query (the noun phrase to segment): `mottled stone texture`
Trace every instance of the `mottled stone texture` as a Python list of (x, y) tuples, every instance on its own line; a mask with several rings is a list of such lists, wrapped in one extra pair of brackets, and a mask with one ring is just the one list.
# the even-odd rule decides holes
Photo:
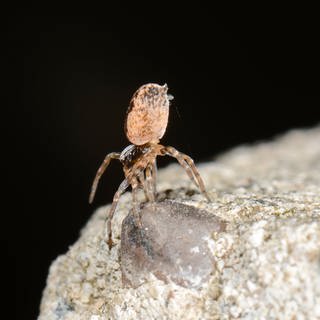
[[(238, 147), (212, 161), (198, 166), (208, 188), (212, 201), (208, 203), (178, 165), (172, 165), (159, 171), (159, 202), (153, 209), (147, 204), (142, 211), (143, 222), (148, 229), (137, 235), (130, 216), (123, 222), (131, 208), (131, 195), (127, 192), (120, 200), (113, 225), (116, 246), (110, 252), (105, 242), (104, 219), (108, 206), (98, 210), (82, 231), (79, 239), (66, 254), (59, 257), (52, 264), (42, 299), (39, 320), (64, 319), (302, 319), (320, 319), (320, 128), (293, 131), (270, 142)], [(176, 238), (191, 226), (193, 236), (182, 247)], [(213, 259), (211, 265), (206, 258), (192, 259), (198, 251)], [(121, 226), (123, 221), (122, 250), (120, 244)], [(189, 215), (184, 215), (179, 208), (183, 208)], [(210, 213), (212, 221), (205, 222)], [(192, 266), (192, 273), (184, 272)], [(165, 233), (165, 223), (170, 231)]]

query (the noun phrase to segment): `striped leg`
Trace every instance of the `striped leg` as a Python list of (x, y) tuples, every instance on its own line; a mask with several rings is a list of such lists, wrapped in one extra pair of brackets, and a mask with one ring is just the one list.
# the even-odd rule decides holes
[(120, 158), (120, 154), (118, 153), (113, 152), (113, 153), (108, 154), (105, 158), (103, 162), (100, 166), (97, 172), (92, 185), (90, 194), (89, 199), (89, 203), (92, 203), (93, 200), (96, 192), (99, 181), (104, 172), (112, 159), (118, 159)]
[(204, 183), (194, 163), (193, 159), (188, 156), (187, 155), (180, 152), (174, 148), (170, 146), (164, 147), (164, 148), (162, 152), (177, 159), (177, 160), (187, 173), (189, 177), (196, 185), (208, 200), (211, 201), (207, 193), (205, 188)]
[(108, 239), (107, 244), (108, 242), (109, 249), (111, 249), (113, 244), (112, 237), (112, 219), (118, 203), (120, 197), (125, 191), (129, 185), (129, 184), (126, 178), (120, 185), (117, 191), (114, 195), (113, 200), (107, 219), (107, 227)]

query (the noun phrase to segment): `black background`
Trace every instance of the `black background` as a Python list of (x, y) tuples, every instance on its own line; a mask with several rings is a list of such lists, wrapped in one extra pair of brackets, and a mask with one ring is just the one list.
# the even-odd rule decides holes
[[(110, 7), (106, 1), (106, 8), (83, 7), (83, 13), (76, 13), (78, 6), (57, 9), (33, 7), (8, 11), (6, 37), (8, 44), (3, 52), (9, 54), (3, 59), (8, 71), (3, 86), (9, 99), (5, 107), (4, 127), (6, 131), (3, 158), (10, 161), (2, 168), (7, 179), (3, 183), (10, 194), (3, 203), (8, 205), (3, 215), (3, 228), (2, 235), (8, 257), (6, 266), (16, 274), (16, 308), (22, 319), (35, 319), (50, 263), (76, 240), (80, 229), (90, 217), (95, 208), (111, 201), (113, 195), (122, 178), (120, 163), (112, 163), (100, 184), (94, 206), (89, 206), (87, 202), (90, 186), (96, 170), (107, 152), (122, 150), (128, 143), (123, 131), (124, 116), (132, 94), (141, 85), (148, 82), (167, 83), (175, 99), (171, 107), (170, 122), (162, 143), (172, 145), (190, 155), (197, 161), (204, 161), (235, 145), (270, 138), (291, 128), (312, 126), (319, 123), (319, 21), (316, 8), (298, 7), (283, 8), (275, 7), (233, 7), (226, 10), (185, 4), (178, 8), (162, 3), (127, 5), (123, 2), (120, 8)], [(160, 166), (167, 164), (168, 160), (160, 159)]]

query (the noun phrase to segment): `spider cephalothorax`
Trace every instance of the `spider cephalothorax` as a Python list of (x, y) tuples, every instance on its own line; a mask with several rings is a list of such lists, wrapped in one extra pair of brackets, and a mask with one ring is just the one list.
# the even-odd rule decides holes
[(189, 176), (209, 201), (209, 198), (204, 186), (202, 179), (192, 159), (188, 156), (178, 151), (172, 147), (159, 144), (159, 141), (164, 134), (167, 127), (170, 101), (173, 97), (167, 94), (168, 88), (166, 84), (162, 86), (152, 83), (142, 86), (136, 91), (131, 100), (127, 113), (125, 124), (125, 131), (128, 139), (132, 144), (127, 147), (120, 153), (111, 153), (106, 156), (97, 173), (93, 183), (89, 199), (90, 204), (92, 202), (96, 191), (99, 180), (112, 159), (118, 159), (123, 165), (125, 177), (114, 196), (108, 219), (108, 244), (110, 249), (112, 246), (112, 234), (111, 221), (121, 194), (131, 185), (132, 189), (133, 203), (133, 211), (139, 224), (140, 223), (139, 210), (136, 194), (139, 187), (143, 188), (148, 201), (154, 202), (156, 198), (156, 160), (157, 156), (161, 156), (168, 155), (176, 158), (180, 164), (186, 171)]

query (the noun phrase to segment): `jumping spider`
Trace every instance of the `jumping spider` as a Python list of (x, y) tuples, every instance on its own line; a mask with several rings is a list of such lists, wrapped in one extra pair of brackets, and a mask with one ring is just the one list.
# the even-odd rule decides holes
[(163, 156), (168, 155), (174, 157), (186, 171), (188, 175), (208, 200), (210, 200), (201, 177), (191, 158), (172, 147), (159, 144), (159, 140), (163, 137), (167, 127), (170, 101), (174, 97), (167, 94), (168, 88), (166, 84), (162, 86), (153, 83), (149, 83), (140, 87), (134, 94), (130, 102), (125, 121), (125, 132), (128, 139), (132, 144), (127, 147), (120, 153), (113, 152), (107, 155), (98, 170), (94, 179), (89, 199), (89, 204), (93, 201), (100, 178), (106, 169), (112, 159), (118, 159), (122, 163), (125, 177), (114, 196), (111, 208), (109, 212), (107, 228), (109, 249), (112, 247), (112, 234), (111, 221), (121, 194), (131, 185), (132, 189), (133, 207), (133, 212), (140, 228), (141, 226), (137, 196), (137, 191), (140, 186), (143, 189), (147, 200), (151, 202), (155, 202), (156, 196), (156, 170), (157, 172), (156, 160), (157, 156)]

